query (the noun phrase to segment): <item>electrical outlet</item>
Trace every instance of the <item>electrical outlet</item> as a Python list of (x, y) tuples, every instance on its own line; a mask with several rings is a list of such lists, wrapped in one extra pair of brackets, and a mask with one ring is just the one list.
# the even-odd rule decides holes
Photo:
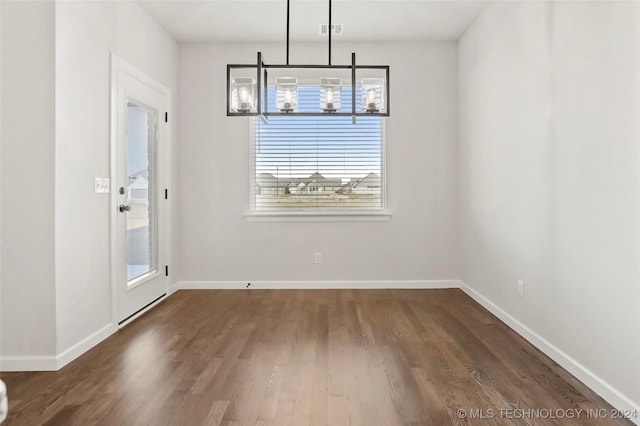
[(517, 293), (519, 297), (524, 297), (525, 288), (525, 284), (523, 280), (518, 280), (517, 283)]
[(322, 263), (322, 253), (320, 252), (316, 252), (315, 255), (315, 263), (318, 264)]

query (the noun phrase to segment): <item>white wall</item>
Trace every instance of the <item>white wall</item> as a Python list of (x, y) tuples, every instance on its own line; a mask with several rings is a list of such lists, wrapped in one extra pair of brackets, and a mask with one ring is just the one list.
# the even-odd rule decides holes
[[(56, 3), (56, 159), (56, 278), (58, 353), (63, 353), (87, 337), (94, 336), (111, 324), (110, 238), (110, 203), (108, 195), (93, 194), (93, 177), (109, 177), (110, 170), (110, 52), (116, 54), (169, 88), (176, 99), (178, 45), (136, 4), (129, 2), (84, 2), (62, 1)], [(174, 122), (173, 142), (176, 143), (176, 127)]]
[[(250, 147), (248, 118), (228, 118), (225, 114), (225, 83), (226, 63), (254, 63), (257, 50), (262, 50), (268, 63), (284, 63), (284, 46), (280, 43), (180, 45), (180, 103), (181, 123), (178, 174), (179, 210), (176, 220), (176, 240), (177, 281), (253, 281), (421, 280), (458, 278), (456, 259), (456, 157), (457, 65), (455, 41), (426, 43), (390, 43), (334, 45), (333, 63), (350, 63), (352, 50), (357, 53), (358, 63), (389, 64), (391, 68), (392, 115), (387, 121), (387, 145), (388, 205), (394, 216), (387, 222), (248, 222), (244, 215), (249, 209), (249, 165)], [(326, 45), (291, 45), (291, 63), (326, 63)], [(314, 264), (314, 254), (318, 251), (323, 253), (323, 264)]]
[[(537, 339), (546, 352), (555, 352), (557, 360), (616, 406), (639, 409), (640, 403), (640, 223), (639, 128), (640, 106), (640, 3), (624, 2), (499, 2), (490, 5), (459, 41), (460, 120), (460, 232), (462, 279), (479, 299), (490, 303)], [(516, 295), (516, 280), (525, 280), (525, 297)]]
[(54, 7), (52, 2), (17, 2), (1, 1), (0, 8), (2, 17), (1, 28), (1, 133), (1, 222), (0, 231), (2, 235), (0, 290), (0, 356), (3, 362), (0, 369), (19, 358), (29, 362), (55, 354), (55, 313), (54, 262), (54, 17)]

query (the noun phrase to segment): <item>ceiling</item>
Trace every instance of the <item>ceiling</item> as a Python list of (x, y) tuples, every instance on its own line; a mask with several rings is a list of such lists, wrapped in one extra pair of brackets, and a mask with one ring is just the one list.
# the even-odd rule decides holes
[[(344, 25), (343, 35), (335, 36), (334, 41), (397, 41), (420, 40), (454, 40), (459, 38), (465, 30), (480, 13), (486, 4), (485, 0), (464, 1), (460, 0), (433, 1), (423, 0), (333, 0), (332, 23)], [(179, 42), (204, 42), (217, 41), (234, 42), (257, 41), (284, 41), (286, 37), (286, 0), (138, 0), (140, 5)], [(328, 0), (291, 0), (290, 33), (291, 42), (302, 41), (324, 41), (327, 37), (319, 35), (319, 25), (328, 23)]]

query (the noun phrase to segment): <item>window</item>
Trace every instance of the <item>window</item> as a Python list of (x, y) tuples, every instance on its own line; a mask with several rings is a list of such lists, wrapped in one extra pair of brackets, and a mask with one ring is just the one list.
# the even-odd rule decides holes
[[(267, 124), (258, 118), (252, 119), (252, 210), (258, 212), (334, 212), (381, 211), (385, 209), (384, 124), (381, 117), (359, 117), (354, 125), (351, 116), (328, 115), (320, 117), (297, 117), (277, 116), (269, 117)], [(320, 89), (316, 86), (300, 86), (298, 94), (300, 111), (317, 109)], [(351, 104), (351, 88), (342, 88), (342, 106)], [(273, 93), (269, 93), (268, 111), (275, 111)], [(360, 95), (358, 89), (356, 95), (358, 100)]]

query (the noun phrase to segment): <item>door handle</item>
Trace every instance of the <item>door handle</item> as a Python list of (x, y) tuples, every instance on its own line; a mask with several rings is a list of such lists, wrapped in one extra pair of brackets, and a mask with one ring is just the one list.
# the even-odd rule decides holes
[(122, 213), (126, 211), (127, 212), (129, 212), (131, 210), (131, 206), (130, 205), (126, 205), (122, 204), (119, 207), (119, 211)]

